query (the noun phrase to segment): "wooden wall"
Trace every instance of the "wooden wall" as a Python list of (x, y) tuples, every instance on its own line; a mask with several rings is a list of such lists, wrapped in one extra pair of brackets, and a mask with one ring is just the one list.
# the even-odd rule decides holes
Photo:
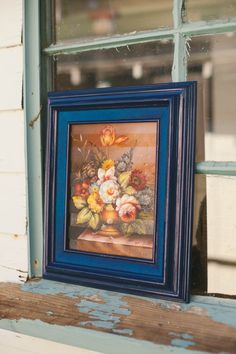
[(0, 0), (0, 110), (0, 281), (23, 282), (27, 277), (28, 264), (27, 249), (27, 235), (26, 198), (26, 177), (24, 145), (24, 113), (22, 105), (23, 83), (23, 56), (22, 33), (22, 0), (12, 0), (8, 1)]

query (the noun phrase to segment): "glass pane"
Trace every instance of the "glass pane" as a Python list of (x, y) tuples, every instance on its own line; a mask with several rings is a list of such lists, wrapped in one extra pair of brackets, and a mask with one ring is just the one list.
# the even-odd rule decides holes
[(187, 21), (191, 22), (192, 21), (199, 21), (203, 20), (205, 21), (209, 20), (222, 19), (228, 19), (236, 16), (236, 0), (187, 0), (186, 5)]
[(208, 235), (208, 293), (217, 293), (231, 295), (236, 295), (236, 236), (235, 232), (236, 228), (235, 207), (236, 193), (236, 178), (228, 177), (209, 176), (207, 179), (207, 213), (208, 217), (207, 221)]
[[(153, 260), (155, 248), (155, 225), (156, 215), (155, 206), (157, 166), (157, 157), (159, 142), (159, 122), (125, 122), (127, 123), (97, 124), (71, 124), (70, 131), (70, 183), (71, 197), (69, 197), (69, 206), (70, 224), (67, 231), (68, 239), (68, 248), (77, 251)], [(124, 189), (124, 177), (129, 185)]]
[(82, 0), (78, 1), (74, 0), (55, 0), (55, 42), (74, 41), (83, 38), (98, 37), (115, 34), (129, 33), (135, 31), (141, 31), (154, 29), (162, 27), (168, 27), (172, 25), (172, 0), (159, 1), (153, 0)]
[(61, 55), (54, 58), (55, 62), (55, 90), (61, 90), (87, 88), (105, 87), (131, 85), (148, 84), (167, 81), (171, 81), (171, 71), (173, 59), (173, 43), (169, 40), (154, 42), (143, 44), (133, 45), (119, 48), (103, 50), (91, 51), (73, 55)]
[(223, 161), (227, 160), (236, 161), (236, 61), (236, 33), (227, 33), (229, 34), (194, 37), (190, 42), (190, 57), (188, 63), (188, 80), (198, 80), (198, 124), (200, 131), (205, 125), (205, 142), (202, 141), (202, 134), (199, 132), (197, 145), (198, 149), (198, 155), (201, 156), (205, 146), (205, 159)]
[(203, 294), (219, 294), (227, 296), (236, 296), (236, 239), (235, 234), (236, 226), (235, 211), (236, 189), (236, 177), (225, 177), (197, 175), (195, 181), (195, 207), (193, 231), (192, 266), (192, 293)]

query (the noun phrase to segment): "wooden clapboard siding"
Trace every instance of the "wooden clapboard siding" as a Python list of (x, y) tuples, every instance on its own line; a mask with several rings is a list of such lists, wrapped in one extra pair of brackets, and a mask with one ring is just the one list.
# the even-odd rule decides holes
[(0, 111), (0, 173), (25, 173), (25, 168), (24, 145), (24, 117), (23, 110), (19, 110), (13, 111)]
[(22, 0), (13, 0), (9, 1), (0, 1), (0, 111), (0, 280), (4, 281), (21, 282), (27, 280), (28, 270), (27, 231), (26, 202), (25, 150), (24, 113), (22, 106), (23, 66), (22, 25)]
[(25, 235), (11, 234), (4, 234), (0, 233), (0, 277), (1, 281), (5, 281), (22, 282), (26, 281), (28, 273), (28, 255), (27, 244)]
[(14, 46), (16, 47), (4, 48), (0, 49), (0, 78), (1, 76), (0, 85), (0, 110), (16, 110), (22, 108), (22, 86), (23, 64), (23, 51), (22, 46)]
[(26, 206), (25, 183), (25, 175), (21, 173), (20, 174), (14, 173), (0, 173), (0, 233), (9, 233), (25, 235), (26, 231)]
[(12, 0), (8, 1), (2, 0), (0, 2), (1, 9), (0, 14), (0, 48), (8, 47), (12, 46), (21, 45), (22, 22), (22, 0)]

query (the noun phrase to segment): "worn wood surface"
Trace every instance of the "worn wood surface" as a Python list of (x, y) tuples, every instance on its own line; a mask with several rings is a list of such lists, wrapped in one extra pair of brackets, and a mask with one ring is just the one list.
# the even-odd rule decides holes
[(100, 354), (97, 352), (88, 350), (80, 348), (76, 348), (71, 346), (59, 344), (54, 342), (16, 333), (6, 330), (0, 329), (0, 343), (1, 353), (6, 354), (55, 354), (53, 353), (62, 354)]
[(29, 320), (34, 321), (39, 320), (46, 324), (91, 329), (104, 332), (122, 335), (159, 344), (170, 345), (187, 349), (192, 351), (197, 350), (212, 353), (226, 352), (231, 353), (236, 353), (236, 306), (234, 302), (222, 300), (219, 304), (215, 298), (207, 303), (194, 302), (187, 305), (170, 302), (132, 296), (100, 290), (42, 280), (38, 282), (32, 282), (21, 285), (6, 283), (0, 283), (0, 320)]

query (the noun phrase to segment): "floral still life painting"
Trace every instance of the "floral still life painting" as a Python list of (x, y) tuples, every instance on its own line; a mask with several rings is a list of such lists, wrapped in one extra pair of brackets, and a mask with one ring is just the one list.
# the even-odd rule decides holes
[(72, 250), (110, 255), (152, 260), (154, 256), (156, 208), (156, 186), (157, 180), (159, 127), (158, 122), (146, 122), (130, 123), (96, 124), (73, 124), (70, 128), (70, 168), (69, 189), (70, 193), (68, 205), (69, 211), (69, 221), (67, 247)]

